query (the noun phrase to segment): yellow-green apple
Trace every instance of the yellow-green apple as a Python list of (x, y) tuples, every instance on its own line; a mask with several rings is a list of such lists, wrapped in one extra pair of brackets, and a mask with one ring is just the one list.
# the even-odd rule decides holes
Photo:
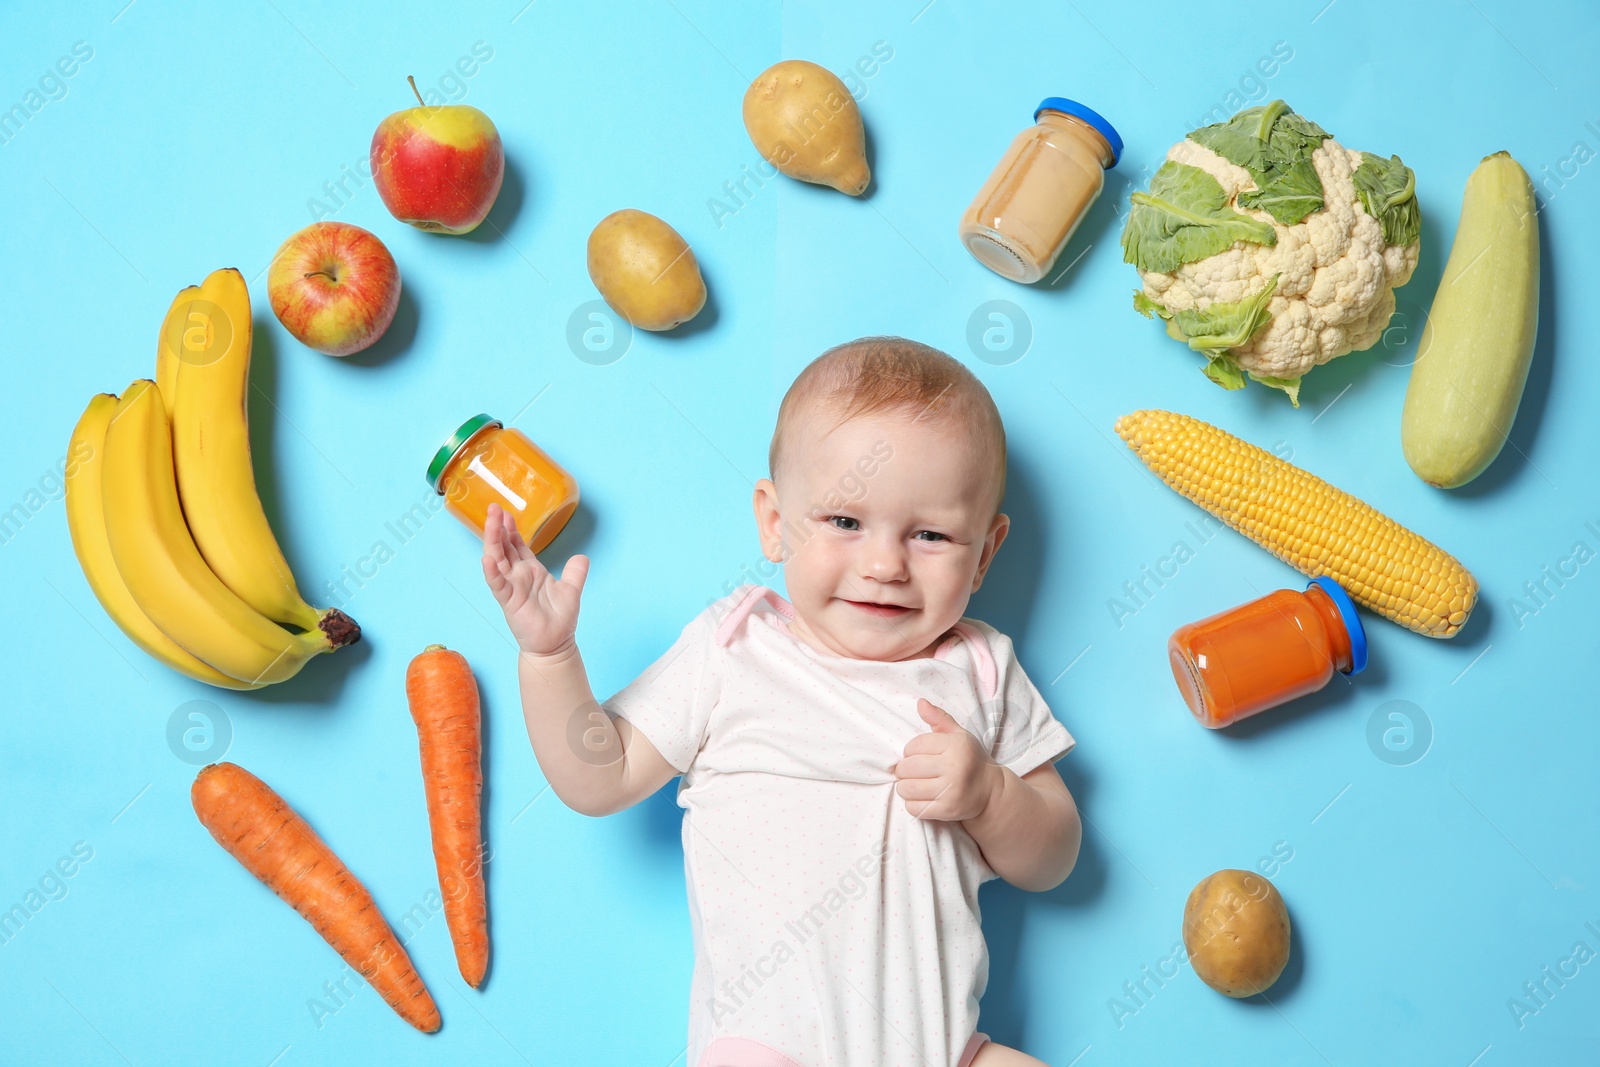
[(504, 175), (504, 153), (498, 130), (482, 111), (467, 105), (426, 106), (418, 92), (419, 105), (390, 115), (381, 122), (373, 137), (370, 150), (371, 171), (381, 199), (396, 218), (426, 231), (461, 234), (471, 231), (487, 216), (501, 187)]
[(342, 222), (319, 221), (297, 232), (280, 246), (268, 270), (268, 297), (276, 317), (297, 340), (326, 355), (345, 356), (369, 347), (387, 330), (396, 312), (402, 284), (394, 259), (380, 239), (365, 229)]

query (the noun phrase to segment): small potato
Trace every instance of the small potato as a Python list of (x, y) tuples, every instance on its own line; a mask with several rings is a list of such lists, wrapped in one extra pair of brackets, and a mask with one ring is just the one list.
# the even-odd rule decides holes
[(811, 183), (826, 185), (852, 196), (863, 194), (871, 179), (865, 155), (865, 132), (857, 103), (842, 81), (824, 67), (802, 60), (785, 60), (770, 67), (752, 81), (743, 99), (743, 118), (750, 137), (759, 154), (785, 175)]
[(608, 305), (635, 327), (653, 331), (669, 330), (694, 317), (705, 305), (707, 291), (694, 254), (685, 241), (672, 227), (654, 215), (634, 209), (623, 209), (606, 216), (592, 231), (587, 244), (588, 273)]
[(1195, 973), (1213, 989), (1234, 998), (1253, 996), (1269, 988), (1281, 975), (1290, 955), (1290, 920), (1281, 896), (1269, 880), (1255, 873), (1225, 868), (1201, 880), (1189, 894), (1183, 917), (1183, 941)]

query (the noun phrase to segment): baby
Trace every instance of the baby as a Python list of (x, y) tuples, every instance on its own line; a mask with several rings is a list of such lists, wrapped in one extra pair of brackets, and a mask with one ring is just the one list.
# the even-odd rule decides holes
[(765, 586), (746, 585), (701, 611), (660, 659), (603, 705), (594, 700), (574, 636), (589, 559), (573, 555), (556, 580), (518, 537), (509, 516), (492, 507), (484, 539), (483, 572), (520, 646), (519, 673), (526, 726), (538, 761), (555, 793), (575, 811), (597, 817), (635, 805), (681, 773), (682, 840), (695, 953), (687, 1067), (1002, 1067), (1042, 1063), (976, 1031), (989, 963), (979, 917), (978, 885), (997, 876), (1023, 889), (1043, 891), (1062, 883), (1076, 862), (1082, 831), (1074, 801), (1052, 764), (1075, 743), (1020, 667), (1008, 637), (962, 614), (1006, 536), (1004, 431), (986, 388), (961, 363), (928, 346), (898, 338), (867, 338), (833, 348), (805, 367), (781, 403), (769, 456), (770, 475), (754, 486), (754, 513), (764, 556), (784, 565), (789, 601)]

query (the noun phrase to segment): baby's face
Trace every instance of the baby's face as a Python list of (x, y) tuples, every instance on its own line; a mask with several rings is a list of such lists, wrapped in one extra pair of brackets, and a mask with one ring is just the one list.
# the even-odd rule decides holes
[(973, 432), (947, 420), (886, 414), (858, 417), (831, 429), (834, 418), (806, 413), (793, 424), (777, 485), (765, 478), (757, 484), (754, 504), (764, 552), (769, 560), (785, 563), (786, 586), (797, 616), (793, 631), (821, 651), (845, 657), (890, 661), (932, 655), (936, 641), (961, 617), (1009, 526), (1008, 517), (996, 513), (994, 468), (974, 442)]

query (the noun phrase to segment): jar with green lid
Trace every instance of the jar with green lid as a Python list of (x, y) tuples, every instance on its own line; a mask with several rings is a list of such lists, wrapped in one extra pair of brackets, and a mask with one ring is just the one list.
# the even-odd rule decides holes
[(486, 526), (489, 504), (497, 504), (511, 515), (520, 535), (536, 553), (546, 547), (569, 521), (580, 501), (577, 481), (520, 430), (507, 427), (487, 414), (479, 414), (463, 423), (437, 452), (425, 475), (430, 485), (445, 498), (446, 509), (481, 537)]

